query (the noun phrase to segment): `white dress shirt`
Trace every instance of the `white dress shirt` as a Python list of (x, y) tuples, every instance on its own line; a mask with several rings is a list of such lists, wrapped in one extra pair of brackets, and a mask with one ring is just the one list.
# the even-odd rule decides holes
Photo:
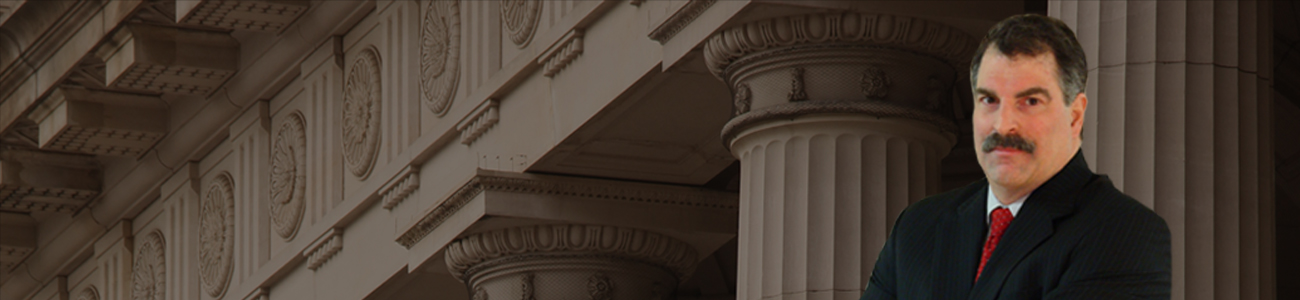
[(991, 187), (987, 189), (987, 210), (985, 215), (986, 225), (991, 223), (991, 213), (996, 209), (1000, 207), (1008, 208), (1013, 218), (1017, 215), (1019, 210), (1024, 205), (1025, 200), (1033, 193), (1027, 194), (1008, 205), (1003, 205), (992, 192)]

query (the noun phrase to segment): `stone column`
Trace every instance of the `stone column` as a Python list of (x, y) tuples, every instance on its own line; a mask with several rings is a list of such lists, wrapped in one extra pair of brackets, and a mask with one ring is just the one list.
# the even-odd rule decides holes
[(473, 300), (504, 299), (536, 300), (541, 299), (642, 300), (671, 299), (678, 284), (692, 273), (699, 256), (695, 249), (686, 243), (664, 235), (642, 230), (621, 227), (589, 225), (535, 225), (494, 230), (470, 235), (453, 241), (445, 250), (446, 261), (452, 275), (468, 285)]
[(708, 68), (733, 89), (734, 117), (724, 127), (722, 136), (741, 163), (740, 209), (737, 299), (858, 299), (895, 218), (907, 205), (939, 190), (940, 161), (955, 144), (957, 128), (953, 120), (953, 86), (966, 72), (970, 54), (977, 42), (971, 36), (944, 25), (910, 17), (855, 13), (834, 13), (783, 17), (742, 24), (711, 36), (704, 49)]
[(1098, 173), (1108, 174), (1118, 188), (1152, 208), (1167, 221), (1172, 233), (1173, 275), (1173, 299), (1275, 299), (1272, 208), (1273, 198), (1270, 86), (1271, 77), (1271, 3), (1264, 1), (1051, 1), (1048, 13), (1072, 25), (1089, 59), (1088, 95), (1090, 99), (1084, 134), (1084, 152)]

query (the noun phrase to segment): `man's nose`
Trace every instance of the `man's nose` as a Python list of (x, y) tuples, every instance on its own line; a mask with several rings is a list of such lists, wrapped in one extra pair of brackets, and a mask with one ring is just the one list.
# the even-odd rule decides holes
[(1000, 106), (995, 116), (994, 127), (993, 129), (997, 132), (1004, 135), (1017, 131), (1019, 123), (1021, 117), (1011, 104), (1007, 103), (1000, 103)]

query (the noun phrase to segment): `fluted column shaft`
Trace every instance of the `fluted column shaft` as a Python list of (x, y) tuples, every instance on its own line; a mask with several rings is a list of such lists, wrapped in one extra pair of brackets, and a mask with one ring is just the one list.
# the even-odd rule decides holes
[(939, 191), (940, 161), (957, 141), (951, 92), (958, 76), (966, 67), (975, 39), (944, 25), (915, 18), (874, 14), (846, 13), (793, 16), (760, 21), (729, 28), (711, 37), (704, 50), (709, 68), (732, 88), (735, 115), (724, 127), (722, 136), (741, 165), (737, 284), (737, 299), (822, 299), (851, 300), (860, 297), (895, 219), (907, 205)]
[(880, 119), (872, 116), (823, 114), (800, 117), (792, 120), (769, 123), (744, 131), (732, 142), (732, 150), (742, 164), (738, 262), (738, 299), (857, 299), (870, 276), (877, 256), (896, 218), (907, 205), (937, 191), (939, 180), (939, 161), (952, 145), (952, 141), (929, 124), (905, 119)]
[(1272, 208), (1273, 202), (1270, 102), (1271, 15), (1267, 1), (1051, 1), (1048, 13), (1072, 25), (1089, 58), (1089, 107), (1084, 132), (1084, 154), (1096, 164), (1097, 172), (1109, 175), (1121, 190), (1150, 206), (1168, 222), (1173, 236), (1173, 299), (1275, 299)]

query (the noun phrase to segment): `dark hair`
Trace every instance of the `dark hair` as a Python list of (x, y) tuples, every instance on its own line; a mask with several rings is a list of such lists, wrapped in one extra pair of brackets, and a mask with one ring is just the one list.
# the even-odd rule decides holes
[(1076, 96), (1086, 88), (1087, 72), (1086, 56), (1077, 40), (1073, 31), (1064, 23), (1056, 18), (1035, 14), (1023, 14), (1010, 17), (994, 25), (983, 39), (976, 51), (971, 64), (970, 75), (973, 90), (976, 86), (976, 77), (981, 64), (981, 60), (989, 46), (994, 44), (999, 52), (1009, 57), (1015, 57), (1021, 55), (1036, 56), (1048, 51), (1052, 52), (1057, 65), (1057, 76), (1067, 105), (1072, 103)]

